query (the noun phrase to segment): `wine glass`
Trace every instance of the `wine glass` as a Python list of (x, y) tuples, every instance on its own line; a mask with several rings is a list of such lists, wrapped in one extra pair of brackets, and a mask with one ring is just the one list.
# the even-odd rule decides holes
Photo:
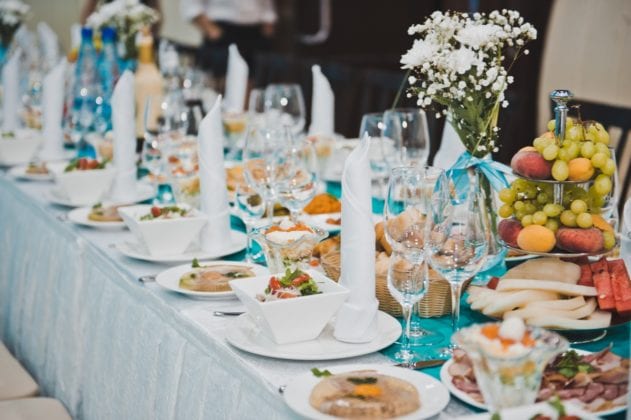
[(388, 138), (394, 140), (396, 149), (399, 153), (398, 160), (400, 165), (418, 165), (423, 166), (426, 164), (429, 153), (429, 147), (430, 143), (427, 119), (424, 111), (417, 108), (397, 108), (384, 111), (383, 122), (383, 135)]
[(391, 139), (384, 137), (383, 132), (384, 128), (383, 113), (368, 113), (363, 115), (360, 125), (359, 136), (360, 139), (366, 136), (371, 138), (369, 156), (372, 178), (375, 183), (373, 191), (375, 191), (374, 196), (380, 198), (384, 198), (385, 194), (386, 181), (391, 167), (395, 166), (393, 160), (395, 156), (394, 143)]
[[(439, 177), (431, 197), (425, 234), (426, 240), (427, 259), (430, 266), (449, 282), (451, 290), (452, 318), (452, 331), (457, 332), (460, 310), (460, 301), (462, 286), (465, 281), (478, 273), (484, 264), (488, 249), (488, 244), (491, 239), (488, 214), (478, 182), (477, 175), (472, 172), (466, 172), (463, 176), (468, 176), (468, 184), (460, 190), (455, 188), (456, 183), (446, 177)], [(451, 344), (440, 352), (442, 357), (449, 357), (453, 351), (453, 345)]]
[(274, 124), (279, 124), (283, 126), (289, 126), (292, 134), (297, 135), (301, 133), (305, 126), (305, 107), (303, 95), (301, 87), (297, 84), (269, 84), (265, 90), (264, 95), (264, 108), (268, 119)]
[(246, 185), (238, 185), (235, 195), (235, 205), (239, 215), (245, 224), (247, 237), (246, 257), (246, 261), (250, 263), (255, 262), (256, 256), (252, 254), (252, 230), (257, 221), (261, 219), (265, 211), (265, 202), (259, 193), (254, 189)]
[(314, 144), (308, 140), (296, 142), (291, 151), (291, 160), (290, 164), (294, 167), (291, 171), (293, 175), (288, 177), (278, 185), (278, 196), (280, 203), (290, 211), (290, 220), (296, 224), (303, 209), (314, 197), (318, 189), (318, 163)]
[(410, 363), (416, 356), (410, 347), (410, 336), (411, 314), (414, 306), (424, 295), (428, 286), (428, 278), (424, 263), (425, 257), (425, 249), (424, 233), (427, 216), (426, 172), (424, 168), (409, 166), (392, 168), (384, 208), (385, 235), (393, 250), (391, 257), (388, 274), (388, 289), (393, 297), (400, 303), (405, 321), (405, 325), (400, 351), (394, 356), (406, 363)]
[(274, 202), (278, 195), (278, 185), (295, 175), (292, 171), (296, 168), (291, 163), (294, 146), (292, 134), (287, 126), (249, 126), (247, 130), (243, 155), (243, 163), (245, 178), (248, 184), (260, 194), (266, 203), (266, 211), (270, 225), (273, 221)]

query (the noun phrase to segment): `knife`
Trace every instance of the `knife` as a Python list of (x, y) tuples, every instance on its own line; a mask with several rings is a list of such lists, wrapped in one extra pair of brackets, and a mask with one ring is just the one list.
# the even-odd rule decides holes
[(402, 367), (406, 367), (413, 370), (418, 370), (426, 368), (440, 366), (444, 364), (447, 361), (443, 359), (433, 359), (431, 360), (418, 361), (413, 363), (403, 363), (397, 364), (394, 366)]

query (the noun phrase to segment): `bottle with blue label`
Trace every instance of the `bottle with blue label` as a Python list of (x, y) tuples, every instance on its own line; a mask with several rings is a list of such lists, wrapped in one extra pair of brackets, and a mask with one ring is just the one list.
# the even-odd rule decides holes
[(97, 133), (103, 135), (112, 129), (111, 110), (111, 99), (115, 84), (120, 74), (120, 70), (119, 58), (116, 51), (116, 33), (114, 29), (110, 27), (104, 27), (101, 32), (102, 46), (101, 53), (98, 58), (97, 69), (100, 82), (100, 88), (99, 95), (96, 99), (96, 112), (94, 128)]
[(81, 31), (81, 43), (79, 49), (75, 70), (75, 76), (74, 85), (72, 91), (72, 99), (71, 122), (72, 128), (71, 133), (72, 141), (76, 145), (78, 157), (88, 157), (93, 158), (96, 156), (94, 148), (86, 142), (86, 136), (94, 130), (96, 103), (100, 93), (99, 79), (97, 69), (97, 64), (98, 56), (93, 43), (93, 32), (92, 28), (84, 27)]

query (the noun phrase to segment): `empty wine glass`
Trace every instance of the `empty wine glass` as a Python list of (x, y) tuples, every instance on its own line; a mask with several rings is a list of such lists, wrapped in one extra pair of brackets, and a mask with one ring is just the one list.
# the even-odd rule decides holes
[(363, 115), (360, 126), (359, 135), (360, 139), (368, 135), (371, 139), (371, 144), (369, 152), (369, 156), (372, 178), (375, 183), (373, 190), (373, 195), (379, 198), (384, 198), (387, 179), (391, 168), (396, 165), (393, 159), (395, 155), (394, 143), (391, 139), (384, 137), (383, 132), (384, 128), (383, 113), (368, 113)]
[(288, 177), (278, 185), (278, 196), (280, 203), (290, 211), (290, 220), (296, 224), (303, 209), (314, 197), (318, 189), (318, 163), (314, 144), (306, 139), (295, 143), (294, 147), (291, 151), (291, 160), (289, 163), (294, 167), (290, 171), (293, 175)]
[(426, 164), (429, 153), (430, 143), (427, 119), (424, 111), (417, 108), (397, 108), (384, 111), (383, 122), (384, 126), (383, 131), (384, 136), (393, 140), (397, 151), (399, 152), (398, 159), (400, 165), (418, 165), (423, 166)]
[[(453, 332), (457, 331), (460, 311), (460, 301), (462, 286), (465, 281), (477, 274), (484, 264), (490, 239), (490, 233), (488, 215), (479, 186), (477, 175), (471, 171), (460, 176), (468, 176), (468, 185), (461, 190), (457, 190), (451, 180), (446, 177), (439, 177), (431, 197), (425, 234), (426, 240), (427, 259), (432, 268), (449, 282), (451, 290), (452, 318), (452, 324)], [(453, 350), (453, 344), (441, 351), (441, 356), (450, 356)]]
[(256, 256), (252, 254), (252, 230), (255, 225), (262, 217), (265, 211), (265, 202), (259, 193), (254, 189), (246, 185), (238, 185), (235, 195), (235, 205), (239, 215), (245, 224), (247, 237), (246, 257), (246, 261), (250, 263), (255, 262)]
[(264, 107), (267, 117), (271, 123), (285, 126), (289, 126), (293, 135), (297, 135), (301, 133), (305, 126), (305, 107), (303, 95), (301, 87), (297, 84), (269, 84), (265, 90), (264, 95)]

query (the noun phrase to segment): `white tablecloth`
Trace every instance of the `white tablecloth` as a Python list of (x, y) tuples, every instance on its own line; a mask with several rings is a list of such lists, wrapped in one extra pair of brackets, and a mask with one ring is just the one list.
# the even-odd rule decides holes
[[(106, 232), (76, 226), (62, 219), (67, 210), (47, 203), (45, 195), (52, 184), (19, 182), (0, 175), (0, 338), (32, 374), (45, 394), (60, 399), (75, 419), (267, 419), (295, 417), (287, 407), (277, 389), (291, 378), (315, 366), (352, 363), (392, 363), (379, 353), (336, 362), (298, 362), (269, 359), (240, 351), (225, 343), (224, 334), (233, 319), (213, 317), (212, 309), (237, 305), (237, 301), (197, 302), (167, 291), (152, 283), (142, 284), (136, 280), (141, 275), (154, 274), (167, 267), (128, 259), (113, 249), (112, 244), (131, 238), (129, 231)], [(452, 400), (443, 417), (470, 412), (464, 406)]]

